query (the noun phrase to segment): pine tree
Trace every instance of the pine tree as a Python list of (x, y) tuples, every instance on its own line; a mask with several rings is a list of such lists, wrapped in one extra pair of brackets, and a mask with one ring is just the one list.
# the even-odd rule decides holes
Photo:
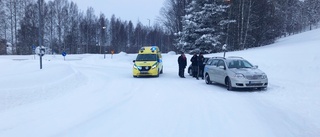
[(222, 45), (225, 42), (222, 38), (222, 36), (227, 34), (224, 31), (225, 26), (229, 23), (234, 22), (232, 21), (227, 19), (225, 15), (227, 7), (229, 6), (219, 5), (216, 2), (204, 1), (203, 5), (200, 12), (196, 13), (196, 15), (199, 26), (198, 27), (195, 31), (199, 36), (195, 42), (195, 47), (199, 48), (200, 52), (205, 52), (209, 53), (221, 51)]
[(311, 31), (313, 25), (315, 25), (319, 23), (320, 21), (320, 1), (318, 0), (305, 0), (304, 3), (305, 3), (306, 15), (308, 19), (308, 23)]
[(5, 7), (4, 2), (1, 0), (0, 1), (0, 31), (1, 29), (0, 34), (0, 40), (5, 39), (6, 39), (6, 24), (5, 9), (4, 11)]
[(226, 10), (229, 6), (220, 5), (214, 1), (206, 0), (195, 0), (189, 4), (186, 10), (186, 14), (183, 19), (183, 31), (177, 34), (178, 38), (177, 39), (178, 42), (177, 47), (179, 50), (189, 52), (189, 53), (202, 52), (210, 53), (220, 51), (223, 43), (224, 43), (222, 36), (226, 34), (224, 31), (225, 26), (229, 23), (233, 22), (232, 20), (228, 20), (226, 14)]
[(31, 46), (34, 45), (38, 45), (39, 40), (38, 35), (39, 28), (38, 21), (38, 5), (36, 4), (29, 4), (26, 8), (25, 13), (25, 17), (21, 20), (20, 25), (21, 27), (18, 32), (18, 46), (19, 44), (21, 54), (30, 54), (32, 53), (32, 49)]
[(195, 32), (198, 26), (198, 24), (196, 20), (195, 13), (200, 10), (199, 9), (200, 5), (194, 1), (188, 5), (186, 10), (186, 14), (183, 18), (182, 22), (183, 28), (182, 26), (182, 31), (177, 33), (176, 35), (177, 37), (177, 49), (184, 52), (190, 52), (196, 48), (194, 44), (195, 40), (199, 37)]

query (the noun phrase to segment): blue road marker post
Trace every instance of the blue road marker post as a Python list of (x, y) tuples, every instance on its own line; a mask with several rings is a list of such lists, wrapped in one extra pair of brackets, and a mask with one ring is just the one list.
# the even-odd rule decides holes
[(64, 58), (65, 61), (65, 56), (68, 54), (64, 51), (63, 50), (62, 55)]

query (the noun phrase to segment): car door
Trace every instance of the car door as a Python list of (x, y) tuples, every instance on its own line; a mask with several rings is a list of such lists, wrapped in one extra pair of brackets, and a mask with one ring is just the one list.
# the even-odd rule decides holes
[(218, 83), (225, 84), (224, 82), (226, 74), (226, 68), (225, 61), (220, 59), (218, 63), (217, 64), (217, 65), (215, 73), (216, 79), (215, 81)]
[(209, 78), (211, 74), (210, 74), (212, 70), (212, 68), (211, 64), (213, 60), (214, 59), (210, 59), (206, 62), (204, 70), (206, 76), (207, 73), (209, 76)]
[(213, 59), (210, 63), (208, 73), (210, 77), (211, 82), (212, 81), (215, 81), (215, 76), (216, 78), (215, 74), (216, 76), (215, 72), (216, 74), (217, 65), (219, 60), (217, 59)]

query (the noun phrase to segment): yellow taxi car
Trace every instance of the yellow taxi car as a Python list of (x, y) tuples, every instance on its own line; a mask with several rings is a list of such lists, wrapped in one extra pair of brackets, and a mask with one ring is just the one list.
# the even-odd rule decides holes
[(153, 76), (157, 77), (160, 76), (158, 75), (163, 73), (163, 69), (162, 56), (160, 50), (157, 46), (146, 46), (141, 48), (136, 58), (137, 59), (132, 62), (134, 62), (133, 69), (133, 77), (146, 76)]

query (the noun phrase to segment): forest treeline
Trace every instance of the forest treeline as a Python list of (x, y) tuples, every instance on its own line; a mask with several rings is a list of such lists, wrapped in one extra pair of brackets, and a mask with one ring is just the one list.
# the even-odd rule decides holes
[[(136, 53), (141, 46), (150, 45), (156, 45), (160, 47), (163, 52), (173, 51), (196, 52), (203, 52), (212, 53), (222, 51), (222, 46), (226, 44), (229, 51), (238, 50), (266, 45), (274, 42), (277, 38), (286, 36), (301, 32), (306, 30), (315, 28), (320, 19), (320, 0), (244, 0), (166, 0), (161, 10), (156, 24), (150, 25), (146, 25), (139, 22), (133, 25), (132, 21), (121, 20), (121, 17), (117, 17), (113, 16), (109, 18), (102, 13), (98, 16), (95, 12), (94, 9), (90, 7), (85, 11), (80, 10), (75, 2), (64, 0), (53, 0), (49, 1), (39, 0), (0, 0), (0, 54), (16, 54), (21, 55), (32, 54), (34, 46), (42, 45), (54, 53), (60, 53), (65, 51), (69, 54), (78, 54), (89, 53), (100, 54), (112, 50), (119, 52)], [(10, 44), (9, 52), (6, 46)]]

